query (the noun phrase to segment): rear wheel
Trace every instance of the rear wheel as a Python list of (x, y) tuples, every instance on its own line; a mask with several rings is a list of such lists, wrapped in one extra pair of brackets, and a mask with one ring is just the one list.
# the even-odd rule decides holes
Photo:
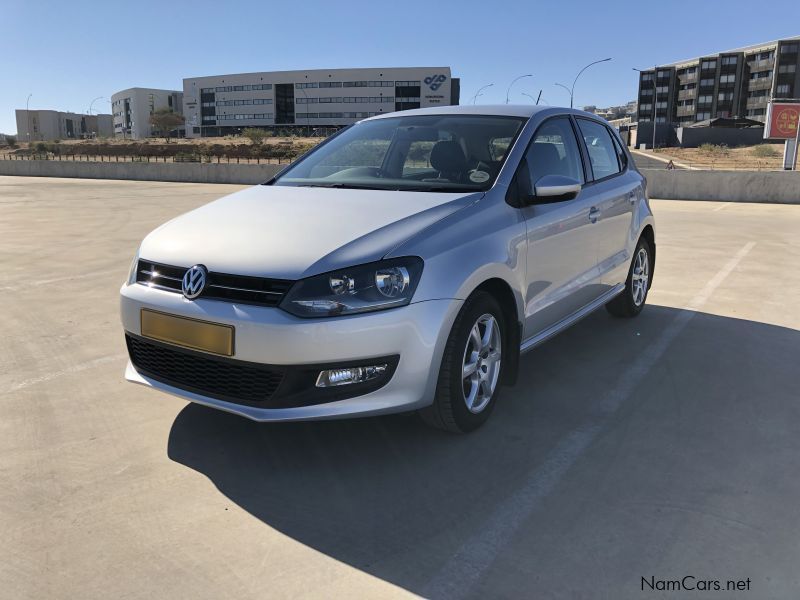
[(650, 284), (652, 262), (650, 245), (644, 237), (639, 240), (636, 247), (626, 283), (624, 291), (606, 304), (606, 308), (613, 316), (630, 318), (638, 315), (644, 307)]
[(468, 298), (458, 315), (448, 338), (441, 365), (434, 403), (420, 412), (425, 422), (432, 426), (452, 432), (464, 433), (475, 430), (487, 420), (496, 403), (503, 365), (503, 355), (506, 326), (499, 303), (487, 292), (479, 291)]

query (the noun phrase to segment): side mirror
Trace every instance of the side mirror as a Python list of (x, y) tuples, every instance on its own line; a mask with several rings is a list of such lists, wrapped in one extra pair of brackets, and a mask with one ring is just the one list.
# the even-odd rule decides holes
[(582, 188), (582, 184), (578, 181), (569, 177), (558, 175), (545, 175), (538, 180), (535, 185), (535, 196), (529, 199), (529, 204), (537, 204), (558, 202), (573, 199), (578, 196)]

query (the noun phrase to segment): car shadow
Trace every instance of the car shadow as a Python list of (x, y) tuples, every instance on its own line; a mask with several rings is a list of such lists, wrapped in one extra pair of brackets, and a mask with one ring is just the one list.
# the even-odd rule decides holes
[[(302, 423), (261, 424), (191, 403), (176, 416), (168, 439), (169, 458), (207, 476), (226, 497), (269, 526), (318, 551), (416, 593), (423, 593), (427, 582), (486, 519), (486, 513), (512, 495), (559, 441), (592, 419), (598, 400), (677, 317), (678, 309), (651, 305), (635, 320), (612, 319), (603, 311), (593, 314), (569, 330), (522, 357), (518, 384), (503, 389), (497, 408), (487, 425), (470, 435), (452, 435), (427, 428), (413, 415)], [(668, 363), (688, 355), (726, 360), (725, 369), (733, 378), (750, 378), (754, 368), (775, 370), (759, 377), (789, 378), (788, 356), (779, 361), (763, 360), (754, 366), (752, 357), (800, 348), (800, 332), (749, 321), (696, 313), (667, 349), (658, 363)], [(619, 419), (645, 401), (650, 390), (664, 383), (651, 370), (625, 401)], [(678, 377), (673, 383), (677, 395), (692, 393), (693, 384)], [(725, 402), (722, 388), (705, 402)]]

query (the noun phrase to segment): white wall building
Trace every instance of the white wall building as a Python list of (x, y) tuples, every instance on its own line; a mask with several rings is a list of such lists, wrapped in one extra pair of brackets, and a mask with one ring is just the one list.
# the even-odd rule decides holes
[(99, 137), (110, 137), (112, 133), (112, 116), (108, 114), (91, 115), (51, 110), (17, 109), (15, 112), (19, 142), (37, 141), (52, 141), (58, 139), (79, 139)]
[(415, 67), (411, 68), (369, 68), (248, 73), (189, 78), (183, 80), (183, 111), (186, 118), (186, 137), (220, 136), (240, 132), (244, 127), (277, 128), (293, 128), (342, 127), (369, 116), (413, 108), (457, 104), (459, 99), (459, 79), (452, 80), (450, 67)]
[[(143, 139), (151, 136), (152, 132), (149, 119), (152, 113), (163, 108), (167, 108), (179, 113), (183, 112), (183, 93), (176, 90), (153, 89), (134, 87), (116, 93), (111, 96), (113, 118), (114, 136), (130, 139)], [(183, 131), (181, 127), (179, 134)]]

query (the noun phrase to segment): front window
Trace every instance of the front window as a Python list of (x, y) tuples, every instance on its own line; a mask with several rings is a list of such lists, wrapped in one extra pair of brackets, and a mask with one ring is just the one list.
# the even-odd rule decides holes
[(297, 162), (275, 181), (273, 185), (354, 188), (409, 191), (438, 191), (445, 192), (484, 191), (492, 187), (510, 149), (527, 119), (519, 117), (450, 114), (442, 115), (400, 116), (361, 122), (344, 131)]

